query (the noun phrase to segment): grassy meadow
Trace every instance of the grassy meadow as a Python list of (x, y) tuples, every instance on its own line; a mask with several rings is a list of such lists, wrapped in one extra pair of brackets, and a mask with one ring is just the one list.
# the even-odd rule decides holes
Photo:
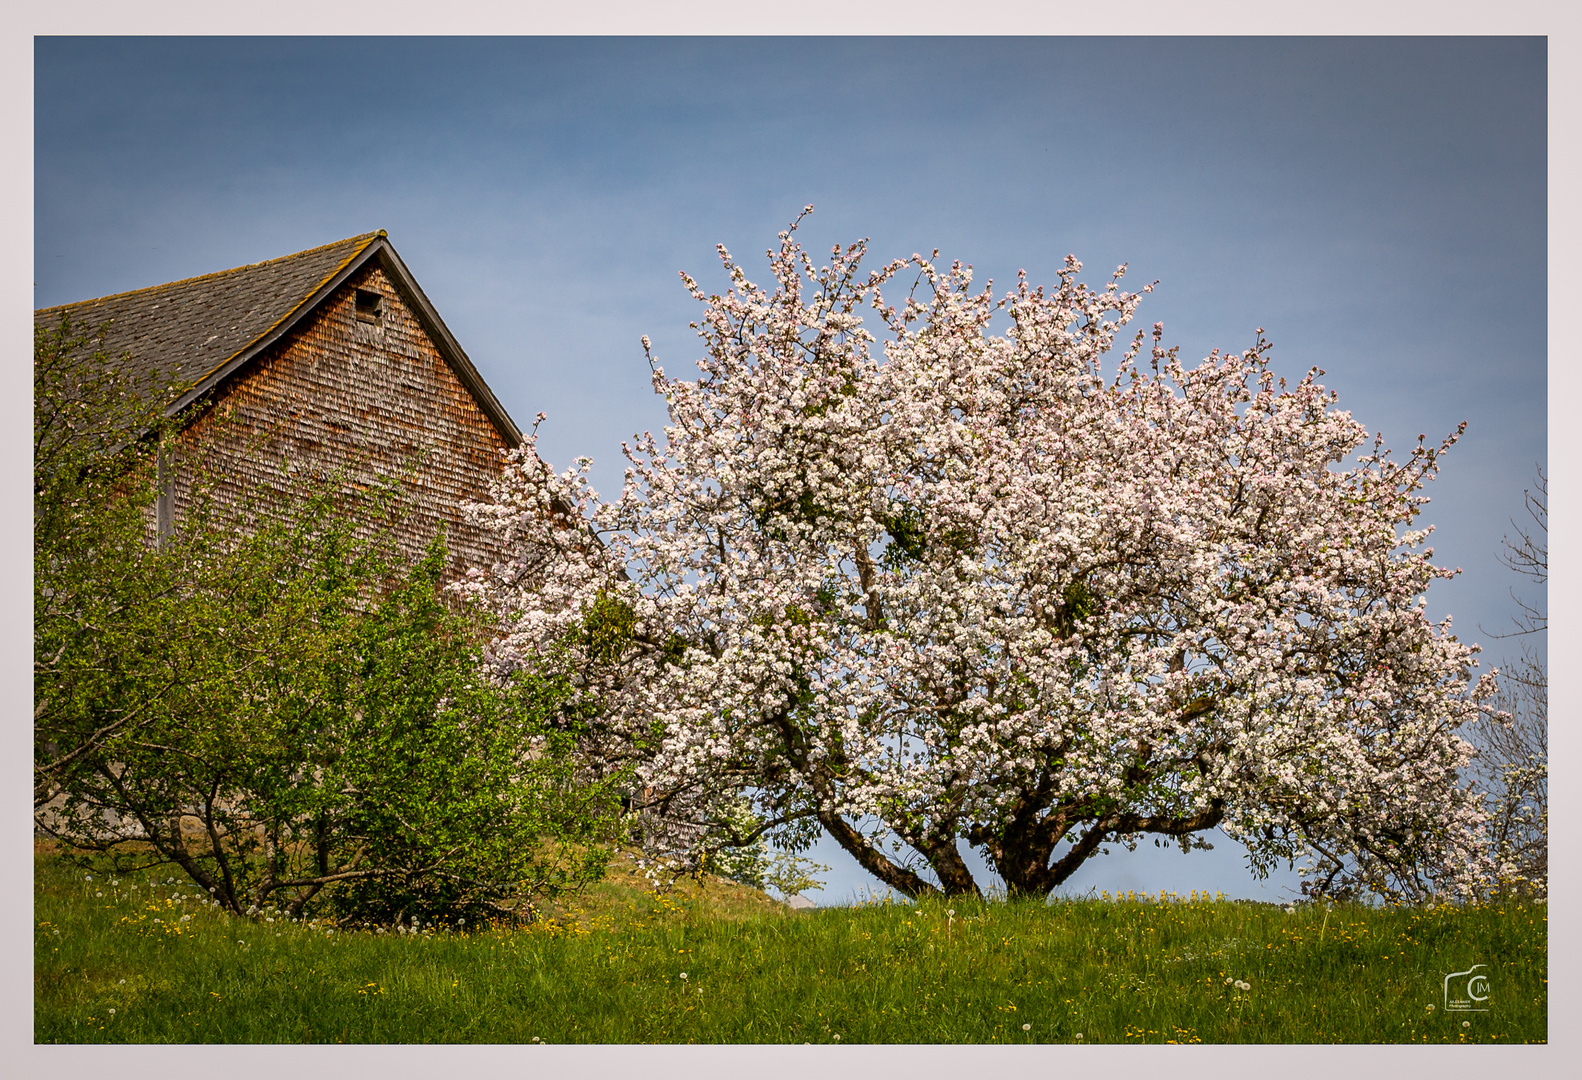
[[(711, 879), (656, 896), (625, 866), (543, 922), (519, 931), (441, 926), (403, 935), (224, 917), (166, 869), (121, 878), (83, 869), (42, 846), (35, 858), (35, 1038), (36, 1042), (473, 1043), (1515, 1043), (1547, 1040), (1546, 907), (1509, 904), (1469, 908), (1280, 908), (1200, 898), (1100, 898), (1050, 903), (932, 902), (795, 912), (742, 885)], [(1488, 1012), (1461, 1014), (1444, 1009), (1443, 979), (1482, 963), (1489, 978)]]

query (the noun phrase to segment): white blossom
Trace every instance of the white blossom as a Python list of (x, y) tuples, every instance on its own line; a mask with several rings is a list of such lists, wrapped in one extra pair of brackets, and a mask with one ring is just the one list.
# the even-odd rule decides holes
[[(1013, 892), (1047, 893), (1105, 844), (1153, 834), (1181, 844), (1218, 824), (1264, 864), (1307, 857), (1321, 886), (1345, 881), (1405, 899), (1472, 890), (1482, 878), (1479, 803), (1455, 782), (1471, 751), (1457, 730), (1486, 711), (1494, 680), (1476, 677), (1476, 650), (1423, 612), (1425, 590), (1456, 572), (1437, 567), (1416, 520), (1449, 438), (1394, 459), (1319, 382), (1316, 368), (1289, 385), (1268, 367), (1269, 342), (1184, 366), (1158, 325), (1121, 343), (1142, 295), (1078, 283), (1081, 264), (1069, 257), (1052, 288), (973, 289), (970, 268), (915, 256), (863, 274), (859, 242), (817, 267), (796, 242), (792, 225), (770, 256), (774, 290), (759, 288), (721, 247), (729, 290), (716, 296), (682, 275), (702, 307), (697, 380), (651, 376), (672, 423), (632, 439), (622, 492), (605, 502), (589, 487), (587, 458), (558, 474), (536, 456), (536, 434), (514, 453), (490, 503), (468, 507), (471, 519), (495, 529), (515, 556), (460, 586), (510, 619), (492, 657), (504, 669), (528, 663), (564, 671), (590, 717), (586, 749), (611, 765), (638, 759), (650, 852), (686, 853), (722, 843), (720, 808), (747, 791), (760, 817), (791, 830), (817, 822), (883, 882), (908, 895), (977, 891), (956, 846), (963, 837), (984, 851)], [(907, 292), (898, 308), (883, 292), (894, 282)]]

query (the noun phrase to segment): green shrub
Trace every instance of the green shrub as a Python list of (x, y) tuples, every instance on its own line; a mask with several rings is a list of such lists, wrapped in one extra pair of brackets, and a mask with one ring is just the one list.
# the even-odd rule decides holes
[(479, 612), (447, 602), (442, 591), (443, 535), (413, 564), (399, 558), (392, 538), (396, 489), (346, 503), (333, 478), (312, 484), (285, 472), (268, 502), (233, 504), (209, 497), (201, 478), (179, 520), (156, 540), (149, 512), (156, 498), (155, 444), (171, 426), (161, 411), (166, 391), (139, 393), (89, 336), (64, 325), (35, 337), (35, 822), (40, 830), (121, 870), (171, 863), (233, 915), (276, 911), (295, 919), (321, 912), (374, 923), (445, 917), (532, 917), (535, 899), (598, 878), (607, 854), (602, 841), (617, 823), (619, 776), (596, 781), (579, 772), (575, 721), (564, 714), (565, 687), (528, 672), (494, 678), (484, 672), (482, 646), (493, 629)]

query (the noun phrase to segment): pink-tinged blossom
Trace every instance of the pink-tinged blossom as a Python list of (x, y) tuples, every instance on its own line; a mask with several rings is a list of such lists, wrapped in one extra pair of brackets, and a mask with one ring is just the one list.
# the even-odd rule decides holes
[[(971, 268), (916, 256), (863, 273), (864, 243), (836, 250), (821, 268), (794, 242), (795, 224), (769, 253), (774, 290), (761, 289), (721, 247), (729, 291), (715, 296), (682, 275), (701, 305), (699, 378), (671, 379), (650, 357), (654, 388), (670, 409), (664, 437), (635, 436), (621, 494), (605, 503), (588, 487), (586, 459), (558, 474), (539, 460), (530, 437), (475, 520), (494, 526), (520, 556), (464, 586), (511, 620), (496, 653), (503, 662), (564, 666), (579, 688), (595, 751), (637, 761), (652, 819), (676, 849), (720, 843), (718, 808), (746, 791), (766, 826), (793, 833), (820, 824), (880, 880), (906, 894), (976, 892), (956, 841), (979, 846), (1014, 893), (1047, 894), (1104, 845), (1153, 834), (1181, 843), (1216, 825), (1245, 842), (1259, 864), (1299, 857), (1393, 897), (1468, 892), (1479, 879), (1479, 806), (1456, 782), (1471, 750), (1456, 731), (1487, 709), (1493, 678), (1473, 680), (1476, 650), (1425, 617), (1422, 598), (1441, 570), (1415, 523), (1448, 438), (1394, 460), (1310, 373), (1291, 385), (1268, 369), (1269, 342), (1184, 367), (1159, 325), (1123, 340), (1141, 295), (1080, 284), (1074, 257), (1047, 291), (1024, 280), (1002, 299), (972, 285)], [(614, 604), (629, 617), (630, 632), (612, 650), (586, 632), (591, 614)]]

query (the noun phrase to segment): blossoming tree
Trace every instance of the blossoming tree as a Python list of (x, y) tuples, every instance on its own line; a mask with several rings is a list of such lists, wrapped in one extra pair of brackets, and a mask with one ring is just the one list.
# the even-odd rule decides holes
[(682, 275), (703, 308), (701, 378), (678, 381), (649, 360), (672, 417), (663, 439), (636, 438), (620, 498), (602, 503), (587, 483), (588, 459), (557, 475), (526, 445), (512, 461), (494, 503), (472, 509), (510, 538), (521, 559), (474, 576), (468, 588), (513, 618), (498, 658), (571, 666), (606, 756), (638, 755), (650, 813), (700, 844), (752, 841), (716, 810), (747, 793), (760, 831), (804, 841), (820, 826), (879, 880), (907, 895), (977, 893), (962, 845), (977, 847), (1013, 895), (1046, 895), (1107, 843), (1163, 837), (1188, 849), (1216, 825), (1246, 843), (1255, 868), (1305, 857), (1328, 888), (1344, 882), (1407, 898), (1471, 887), (1477, 876), (1479, 806), (1455, 781), (1471, 752), (1456, 730), (1485, 711), (1493, 676), (1473, 681), (1476, 650), (1425, 617), (1423, 594), (1440, 570), (1413, 523), (1447, 440), (1394, 461), (1310, 374), (1291, 386), (1267, 369), (1268, 343), (1185, 367), (1154, 330), (1122, 339), (1140, 295), (1081, 284), (1072, 258), (1048, 292), (1024, 280), (1002, 300), (972, 286), (970, 268), (915, 256), (863, 273), (864, 242), (835, 250), (821, 268), (796, 243), (795, 222), (769, 254), (774, 288), (758, 287), (721, 246), (730, 290), (713, 296)]

